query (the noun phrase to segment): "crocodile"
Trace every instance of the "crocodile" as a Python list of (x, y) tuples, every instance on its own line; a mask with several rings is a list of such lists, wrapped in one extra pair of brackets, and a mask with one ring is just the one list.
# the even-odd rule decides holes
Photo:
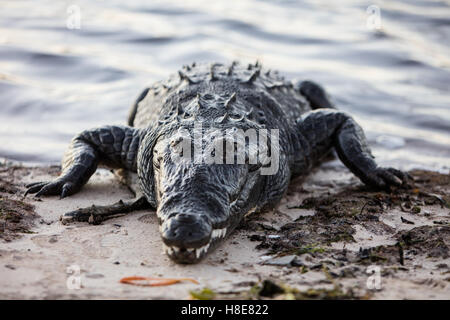
[[(394, 168), (378, 166), (374, 159), (362, 129), (350, 115), (337, 109), (322, 86), (312, 81), (288, 81), (277, 72), (265, 68), (259, 63), (243, 64), (235, 61), (231, 63), (194, 63), (186, 65), (166, 80), (157, 82), (147, 88), (139, 95), (130, 112), (127, 125), (110, 125), (83, 131), (74, 137), (63, 158), (61, 174), (52, 181), (38, 182), (27, 185), (27, 194), (69, 196), (79, 191), (101, 164), (128, 173), (137, 173), (139, 188), (135, 200), (118, 202), (109, 206), (94, 206), (69, 212), (62, 216), (62, 222), (81, 221), (98, 223), (112, 217), (141, 209), (156, 210), (164, 251), (176, 263), (197, 263), (222, 242), (247, 215), (265, 210), (276, 205), (286, 192), (291, 178), (307, 174), (333, 151), (350, 171), (368, 186), (384, 190), (407, 185), (408, 174)], [(240, 140), (233, 132), (264, 132), (268, 135), (260, 135), (257, 141), (262, 148), (253, 148), (247, 136)], [(214, 155), (214, 159), (198, 157), (196, 153)], [(197, 133), (202, 136), (199, 142), (191, 137)]]

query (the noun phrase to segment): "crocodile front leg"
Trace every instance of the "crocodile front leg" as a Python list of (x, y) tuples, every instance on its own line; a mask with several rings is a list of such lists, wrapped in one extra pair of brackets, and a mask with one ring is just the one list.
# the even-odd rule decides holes
[(151, 208), (145, 197), (141, 197), (135, 200), (127, 201), (123, 201), (121, 200), (111, 205), (101, 206), (97, 205), (93, 205), (90, 207), (82, 208), (69, 212), (65, 213), (60, 219), (63, 224), (68, 224), (75, 221), (80, 222), (88, 222), (91, 224), (100, 224), (102, 221), (124, 215), (134, 211)]
[(310, 166), (329, 152), (331, 148), (335, 148), (340, 159), (350, 170), (366, 184), (377, 188), (386, 189), (392, 186), (399, 186), (407, 184), (408, 175), (402, 171), (392, 168), (387, 168), (378, 166), (369, 148), (362, 128), (356, 123), (352, 117), (345, 113), (334, 109), (319, 109), (305, 114), (297, 122), (298, 138), (301, 146), (300, 155), (300, 159), (308, 159), (302, 162), (307, 166)]
[(62, 172), (60, 176), (54, 180), (49, 182), (38, 182), (27, 185), (28, 189), (25, 194), (32, 193), (36, 193), (36, 196), (47, 195), (58, 195), (62, 198), (78, 192), (96, 170), (99, 163), (103, 163), (111, 167), (122, 168), (136, 172), (137, 167), (136, 162), (137, 154), (142, 131), (133, 127), (121, 126), (107, 126), (84, 131), (76, 136), (72, 141), (62, 161)]

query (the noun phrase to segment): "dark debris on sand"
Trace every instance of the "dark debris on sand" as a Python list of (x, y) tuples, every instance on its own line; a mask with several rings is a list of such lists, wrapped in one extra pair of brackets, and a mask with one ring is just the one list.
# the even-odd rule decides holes
[[(420, 261), (431, 259), (438, 264), (450, 256), (450, 175), (420, 170), (409, 171), (414, 180), (408, 188), (393, 190), (389, 193), (371, 190), (364, 186), (346, 187), (337, 194), (309, 197), (297, 204), (287, 208), (314, 210), (314, 215), (302, 215), (294, 221), (289, 222), (277, 228), (262, 227), (260, 222), (250, 220), (241, 228), (253, 232), (249, 236), (250, 240), (258, 243), (256, 248), (274, 257), (261, 263), (283, 267), (295, 267), (298, 273), (306, 273), (312, 270), (320, 270), (327, 268), (329, 276), (334, 279), (366, 277), (367, 265), (383, 265), (383, 275), (392, 275), (399, 271), (407, 271)], [(396, 244), (361, 247), (357, 252), (344, 249), (346, 243), (358, 244), (354, 238), (356, 225), (360, 225), (373, 234), (386, 235)], [(409, 218), (399, 217), (400, 221), (410, 229), (396, 229), (382, 221), (383, 215), (394, 209), (405, 214)], [(430, 216), (429, 208), (440, 208), (446, 214), (437, 221), (431, 221), (426, 225), (419, 225), (414, 222), (415, 218)], [(337, 249), (331, 245), (336, 242), (343, 243), (343, 249)], [(296, 298), (314, 298), (307, 295), (295, 294)], [(345, 294), (340, 297), (357, 298), (354, 296)], [(330, 293), (337, 293), (333, 289)]]
[(7, 242), (20, 238), (22, 234), (33, 233), (31, 230), (38, 215), (34, 212), (34, 206), (32, 200), (24, 198), (24, 187), (20, 181), (23, 176), (31, 174), (31, 172), (36, 170), (45, 174), (50, 174), (55, 175), (61, 170), (57, 166), (37, 168), (29, 168), (5, 162), (0, 164), (0, 239)]

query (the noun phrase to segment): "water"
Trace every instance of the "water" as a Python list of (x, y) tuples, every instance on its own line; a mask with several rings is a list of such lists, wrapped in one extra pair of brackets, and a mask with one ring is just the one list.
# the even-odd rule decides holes
[[(415, 0), (407, 1), (345, 1), (311, 0), (306, 1), (246, 0), (149, 1), (139, 0), (124, 1), (112, 0), (104, 1), (82, 0), (65, 1), (25, 0), (0, 0), (0, 157), (35, 163), (58, 163), (72, 136), (83, 129), (104, 124), (124, 124), (130, 105), (146, 85), (166, 77), (183, 65), (196, 61), (213, 61), (226, 62), (236, 59), (246, 63), (258, 60), (271, 69), (278, 69), (289, 78), (314, 80), (326, 87), (338, 107), (351, 113), (363, 126), (379, 162), (404, 168), (421, 167), (446, 171), (450, 168), (450, 1)], [(368, 9), (371, 4), (380, 9), (381, 21)], [(77, 23), (77, 9), (80, 13), (80, 29), (69, 29)], [(382, 26), (378, 32), (373, 26)]]

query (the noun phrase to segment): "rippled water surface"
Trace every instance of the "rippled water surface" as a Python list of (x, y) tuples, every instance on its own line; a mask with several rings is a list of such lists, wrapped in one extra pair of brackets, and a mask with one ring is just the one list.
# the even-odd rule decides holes
[[(289, 1), (274, 0), (154, 1), (92, 1), (0, 0), (0, 157), (39, 163), (58, 162), (72, 136), (83, 129), (99, 125), (124, 123), (130, 106), (135, 98), (146, 85), (166, 77), (183, 65), (196, 61), (213, 61), (226, 62), (236, 59), (245, 62), (261, 61), (268, 68), (280, 70), (287, 78), (312, 79), (326, 87), (338, 108), (352, 113), (365, 129), (375, 154), (381, 163), (407, 168), (419, 166), (449, 171), (450, 165), (450, 1), (415, 0), (407, 1), (331, 1), (327, 0)], [(381, 14), (381, 30), (373, 30), (374, 12), (366, 9), (371, 5), (377, 6)], [(80, 29), (69, 29), (66, 24), (76, 22), (77, 9), (80, 13)]]

